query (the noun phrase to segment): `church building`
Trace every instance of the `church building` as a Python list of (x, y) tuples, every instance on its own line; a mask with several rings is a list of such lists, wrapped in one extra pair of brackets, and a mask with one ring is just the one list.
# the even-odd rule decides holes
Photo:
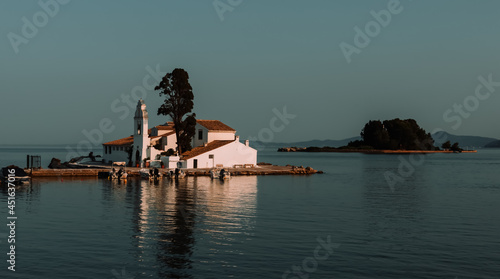
[[(235, 167), (254, 166), (257, 164), (257, 150), (249, 146), (249, 141), (247, 140), (243, 143), (240, 142), (235, 130), (227, 125), (218, 120), (197, 120), (195, 134), (192, 140), (192, 150), (183, 153), (179, 158), (182, 165), (187, 168)], [(144, 167), (144, 162), (150, 160), (159, 160), (162, 152), (168, 151), (169, 149), (176, 150), (177, 146), (177, 142), (173, 122), (166, 122), (165, 124), (156, 126), (149, 128), (148, 123), (148, 113), (144, 102), (142, 99), (138, 101), (134, 117), (134, 134), (128, 137), (108, 142), (103, 144), (104, 152), (103, 158), (107, 162), (126, 162), (127, 165)]]

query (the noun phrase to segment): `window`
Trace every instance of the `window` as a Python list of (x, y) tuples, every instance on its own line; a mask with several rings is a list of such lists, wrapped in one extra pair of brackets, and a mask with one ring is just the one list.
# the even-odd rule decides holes
[(137, 125), (138, 129), (137, 134), (139, 134), (140, 136), (141, 132), (141, 124), (139, 121)]
[(203, 130), (199, 130), (198, 133), (198, 140), (202, 140), (203, 138)]

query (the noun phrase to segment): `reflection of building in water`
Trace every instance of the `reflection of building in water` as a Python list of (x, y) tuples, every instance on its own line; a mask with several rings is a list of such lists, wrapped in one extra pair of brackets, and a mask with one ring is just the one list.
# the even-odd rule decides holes
[(240, 176), (227, 181), (219, 181), (217, 180), (210, 184), (200, 183), (206, 187), (198, 187), (198, 196), (202, 198), (203, 202), (198, 204), (203, 207), (205, 217), (203, 220), (205, 227), (205, 231), (213, 237), (218, 238), (224, 237), (229, 233), (233, 233), (238, 232), (247, 233), (249, 229), (253, 228), (253, 222), (256, 212), (257, 176)]
[(134, 246), (138, 247), (137, 256), (138, 264), (154, 265), (159, 278), (190, 278), (189, 271), (192, 267), (192, 258), (195, 243), (198, 251), (207, 247), (213, 247), (233, 234), (249, 234), (253, 226), (256, 209), (257, 177), (253, 176), (247, 177), (235, 177), (228, 181), (211, 180), (207, 177), (188, 177), (177, 182), (163, 181), (156, 185), (152, 184), (145, 180), (133, 182), (133, 189), (126, 189), (136, 197), (127, 200), (133, 202), (134, 224)]

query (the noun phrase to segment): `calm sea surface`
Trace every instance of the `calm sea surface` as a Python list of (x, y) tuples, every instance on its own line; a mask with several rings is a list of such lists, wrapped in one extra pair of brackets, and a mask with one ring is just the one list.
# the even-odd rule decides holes
[[(276, 164), (304, 165), (325, 171), (323, 175), (291, 176), (234, 177), (225, 182), (213, 181), (206, 177), (182, 179), (177, 183), (165, 181), (156, 184), (134, 178), (122, 183), (96, 179), (34, 179), (32, 185), (18, 188), (16, 199), (16, 272), (7, 271), (7, 192), (4, 186), (0, 192), (0, 229), (1, 278), (235, 278), (500, 278), (500, 150), (481, 150), (476, 154), (438, 154), (423, 156), (419, 166), (401, 167), (401, 160), (419, 159), (407, 156), (324, 153), (289, 153), (261, 152), (258, 160)], [(1, 147), (0, 152), (0, 167), (12, 163), (24, 166), (26, 154), (40, 154), (45, 168), (52, 157), (65, 158), (65, 150), (57, 147), (43, 148)], [(389, 170), (398, 176), (398, 166), (404, 176), (391, 188), (384, 177)]]

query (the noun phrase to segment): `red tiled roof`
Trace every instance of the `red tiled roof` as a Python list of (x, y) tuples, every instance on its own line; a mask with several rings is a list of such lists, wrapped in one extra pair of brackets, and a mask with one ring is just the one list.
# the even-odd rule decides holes
[(212, 131), (235, 131), (234, 129), (230, 127), (218, 120), (197, 120), (197, 123), (203, 126), (209, 130)]
[(168, 126), (160, 125), (155, 127), (159, 130), (172, 130), (173, 128), (173, 126)]
[[(235, 130), (218, 120), (197, 120), (197, 123), (203, 126), (211, 131), (228, 131), (235, 132)], [(171, 131), (166, 133), (158, 136), (151, 136), (150, 138), (162, 137), (171, 135), (175, 134), (173, 122), (168, 122), (164, 124), (156, 126), (157, 130), (169, 130)], [(128, 137), (117, 140), (108, 142), (102, 145), (129, 145), (133, 144), (133, 135)], [(148, 135), (151, 134), (152, 128), (148, 130)], [(213, 142), (207, 145), (210, 146)], [(196, 149), (195, 147), (192, 151)], [(220, 146), (214, 147), (216, 148)], [(232, 141), (227, 141), (230, 142)], [(196, 156), (198, 155), (193, 155)]]
[(189, 159), (202, 154), (218, 148), (228, 144), (232, 142), (234, 142), (234, 140), (216, 140), (209, 143), (205, 146), (201, 146), (194, 148), (191, 150), (183, 153), (182, 155), (182, 159), (185, 160)]
[[(173, 130), (173, 126), (158, 125), (158, 126), (153, 127), (156, 128), (158, 130)], [(148, 131), (149, 135), (151, 133), (153, 128), (149, 128)]]
[(119, 146), (125, 145), (129, 145), (133, 144), (133, 136), (129, 136), (129, 137), (124, 138), (113, 141), (107, 142), (108, 143), (103, 143), (103, 145), (121, 145)]

